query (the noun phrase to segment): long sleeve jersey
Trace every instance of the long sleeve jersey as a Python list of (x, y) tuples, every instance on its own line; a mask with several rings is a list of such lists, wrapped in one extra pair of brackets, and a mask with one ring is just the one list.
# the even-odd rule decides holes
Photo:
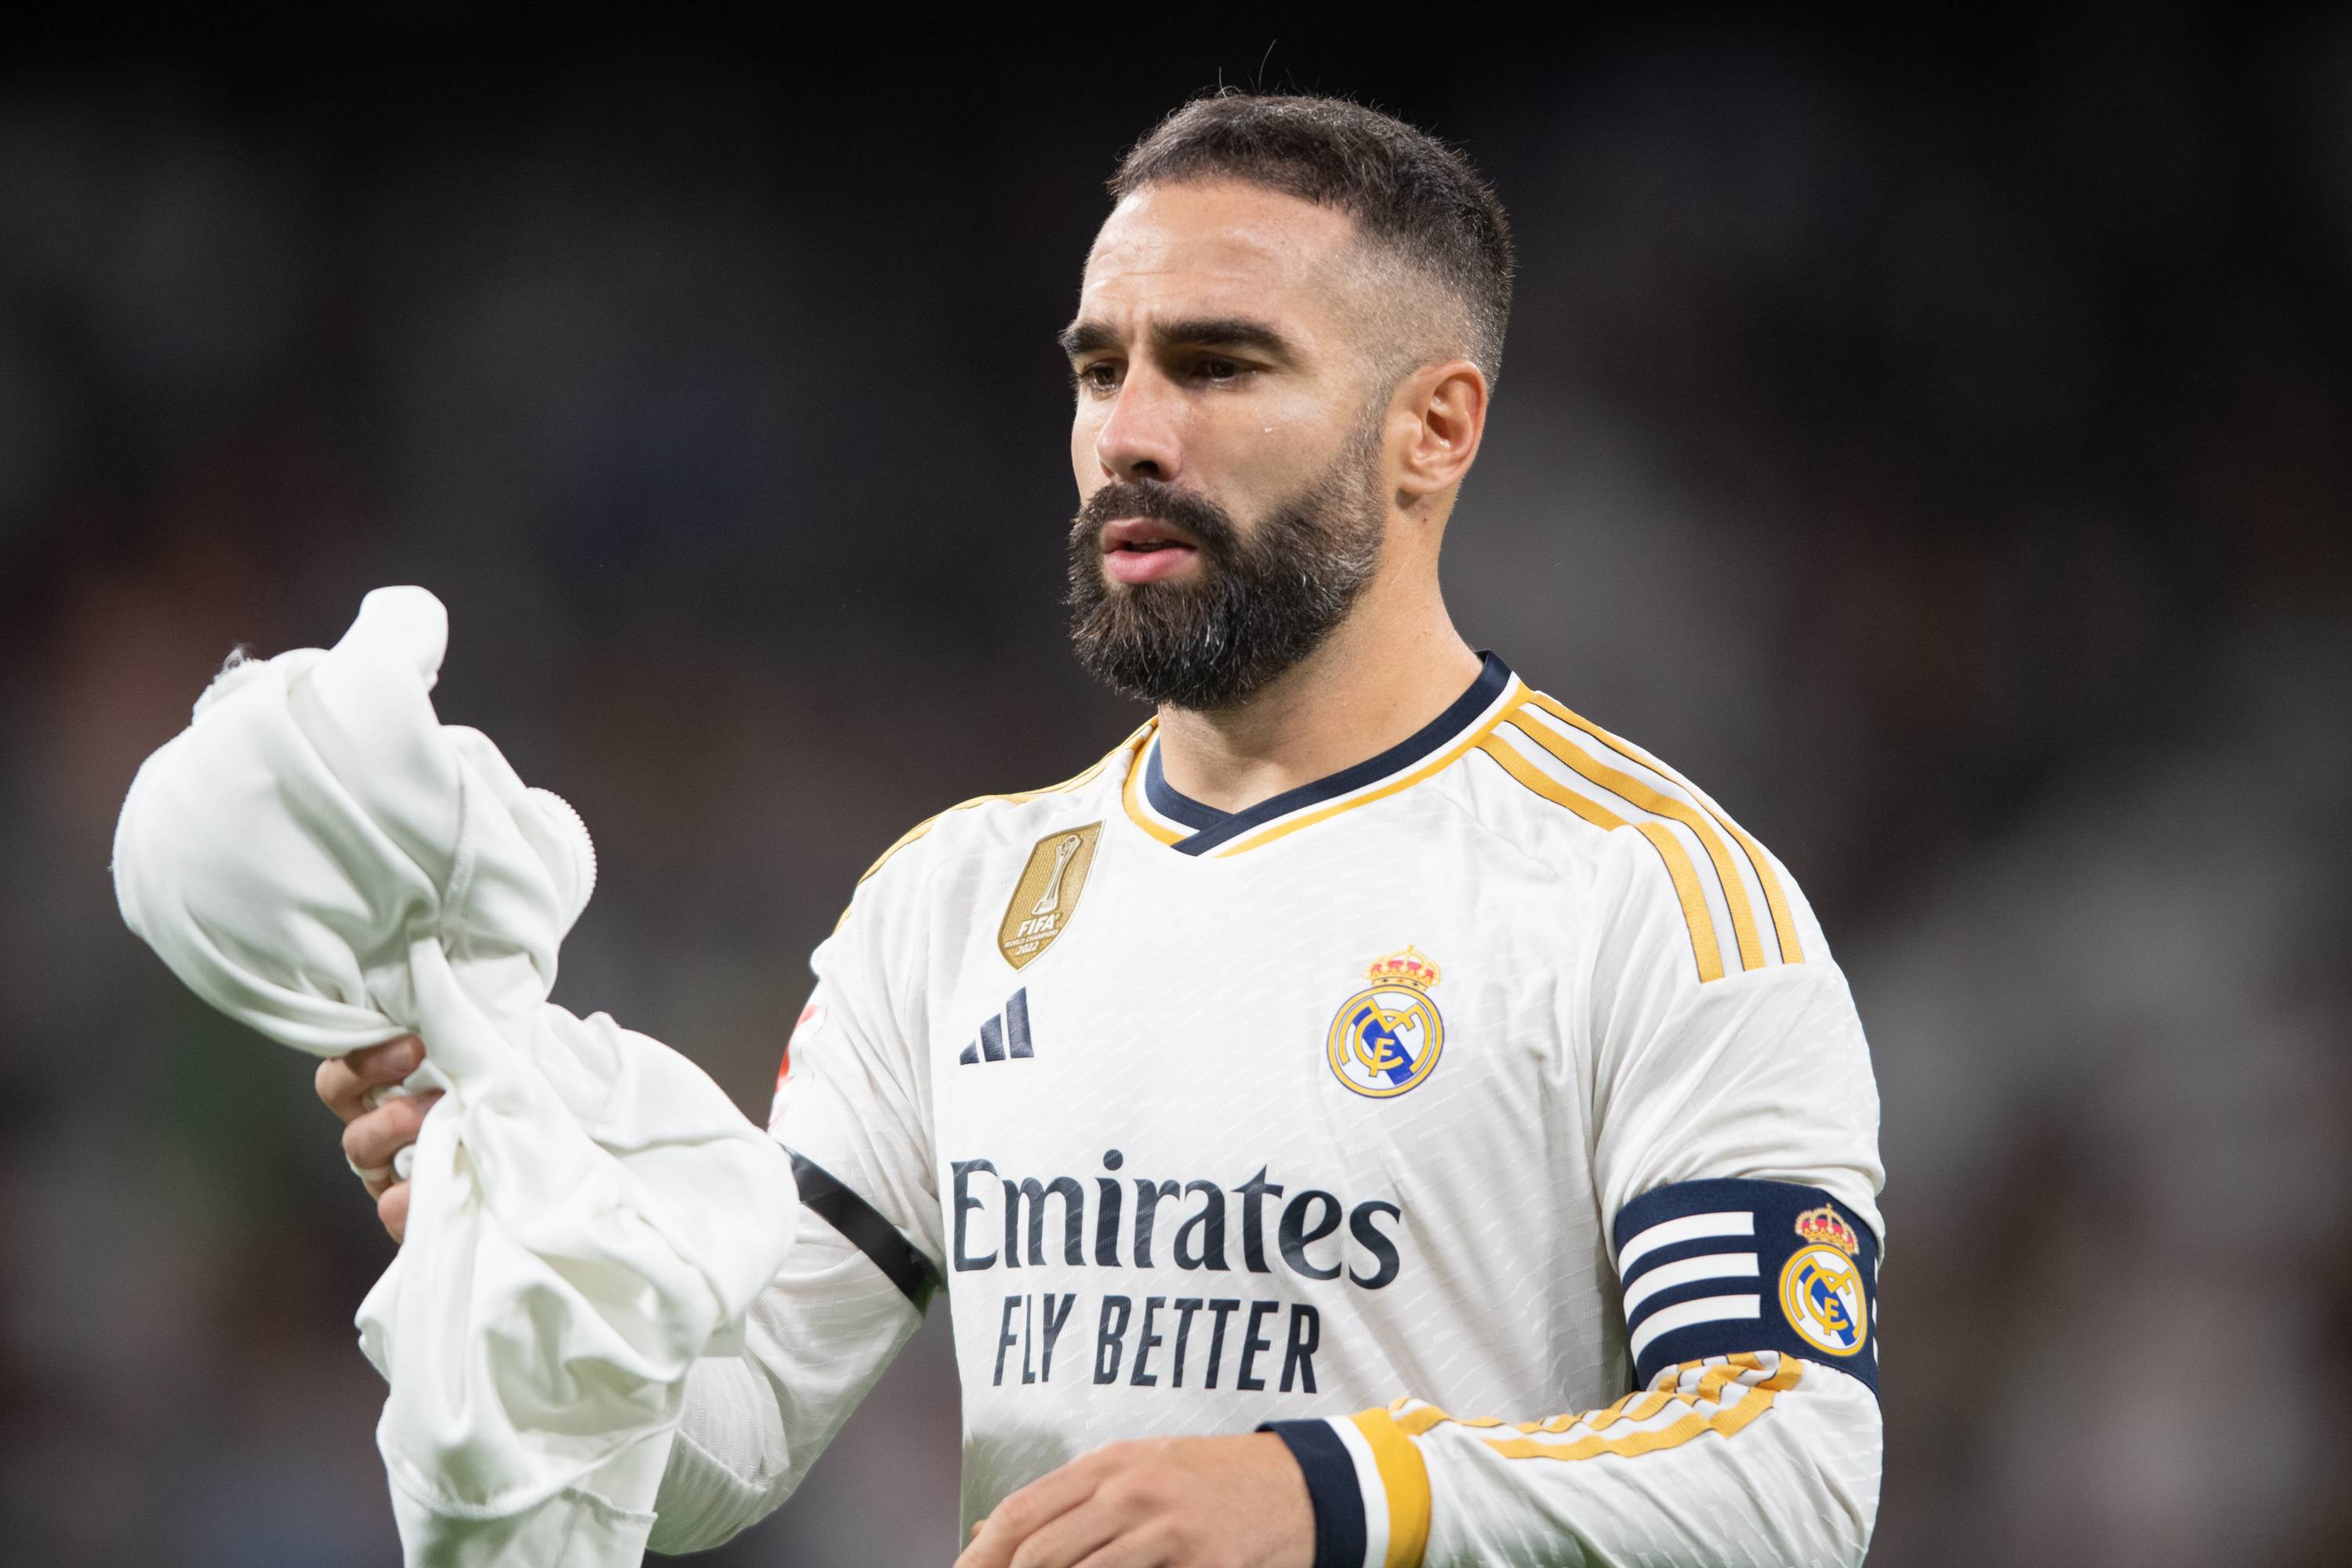
[(658, 1504), (656, 1549), (687, 1551), (723, 1541), (786, 1497), (943, 1287), (961, 1369), (966, 1526), (1015, 1489), (1111, 1439), (1276, 1430), (1302, 1465), (1316, 1512), (1318, 1564), (1859, 1563), (1878, 1497), (1876, 1093), (1853, 1001), (1788, 869), (1685, 778), (1524, 684), (1491, 655), (1479, 679), (1423, 732), (1350, 770), (1231, 815), (1171, 787), (1150, 725), (1065, 785), (968, 803), (915, 829), (869, 872), (814, 963), (818, 979), (780, 1072), (772, 1131), (793, 1152), (807, 1216), (786, 1269), (753, 1311), (744, 1354), (698, 1363)]

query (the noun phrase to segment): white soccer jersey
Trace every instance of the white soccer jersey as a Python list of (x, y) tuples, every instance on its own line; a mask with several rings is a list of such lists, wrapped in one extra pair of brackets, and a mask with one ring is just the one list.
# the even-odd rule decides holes
[(1067, 784), (965, 804), (913, 831), (870, 871), (814, 964), (820, 981), (789, 1047), (772, 1117), (815, 1218), (753, 1321), (746, 1356), (698, 1366), (654, 1541), (670, 1551), (713, 1543), (782, 1500), (944, 1283), (962, 1379), (966, 1525), (1013, 1489), (1113, 1438), (1241, 1432), (1275, 1422), (1308, 1475), (1321, 1563), (1859, 1562), (1876, 1511), (1876, 1096), (1848, 987), (1788, 871), (1686, 780), (1527, 687), (1490, 655), (1478, 682), (1422, 733), (1353, 769), (1231, 816), (1184, 799), (1166, 784), (1150, 724)]

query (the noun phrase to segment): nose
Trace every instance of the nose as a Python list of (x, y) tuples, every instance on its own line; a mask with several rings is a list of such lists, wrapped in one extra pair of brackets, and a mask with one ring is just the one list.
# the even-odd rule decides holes
[(1128, 375), (1095, 437), (1097, 458), (1107, 479), (1120, 480), (1148, 478), (1170, 483), (1177, 479), (1181, 471), (1182, 448), (1180, 434), (1180, 400), (1165, 378), (1139, 368)]

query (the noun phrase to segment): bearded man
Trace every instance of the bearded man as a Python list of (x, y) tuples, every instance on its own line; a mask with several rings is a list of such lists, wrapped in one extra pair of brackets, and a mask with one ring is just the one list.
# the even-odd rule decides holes
[[(736, 1354), (697, 1363), (660, 1490), (655, 1549), (687, 1552), (723, 1542), (786, 1498), (945, 1286), (961, 1371), (967, 1568), (1206, 1564), (1378, 1568), (1505, 1563), (1860, 1563), (1876, 1514), (1881, 1445), (1874, 1315), (1881, 1233), (1875, 1089), (1852, 996), (1787, 868), (1678, 773), (1543, 695), (1457, 634), (1440, 594), (1439, 546), (1486, 430), (1514, 270), (1503, 209), (1459, 154), (1389, 116), (1328, 98), (1220, 96), (1185, 105), (1126, 156), (1063, 343), (1075, 384), (1070, 592), (1078, 658), (1156, 716), (1076, 780), (963, 804), (909, 832), (860, 880), (790, 1041), (772, 1116), (811, 1216)], [(319, 1084), (398, 1236), (407, 1192), (387, 1171), (431, 1102), (365, 1103), (419, 1059), (410, 1040), (325, 1064)]]

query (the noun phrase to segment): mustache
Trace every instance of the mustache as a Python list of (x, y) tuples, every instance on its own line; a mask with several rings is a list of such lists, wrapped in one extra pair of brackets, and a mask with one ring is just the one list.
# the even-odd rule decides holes
[(1166, 522), (1184, 531), (1211, 559), (1227, 559), (1240, 534), (1229, 513), (1208, 498), (1158, 479), (1139, 479), (1114, 481), (1102, 487), (1087, 499), (1072, 523), (1071, 541), (1074, 548), (1097, 547), (1102, 530), (1116, 521), (1133, 518)]

